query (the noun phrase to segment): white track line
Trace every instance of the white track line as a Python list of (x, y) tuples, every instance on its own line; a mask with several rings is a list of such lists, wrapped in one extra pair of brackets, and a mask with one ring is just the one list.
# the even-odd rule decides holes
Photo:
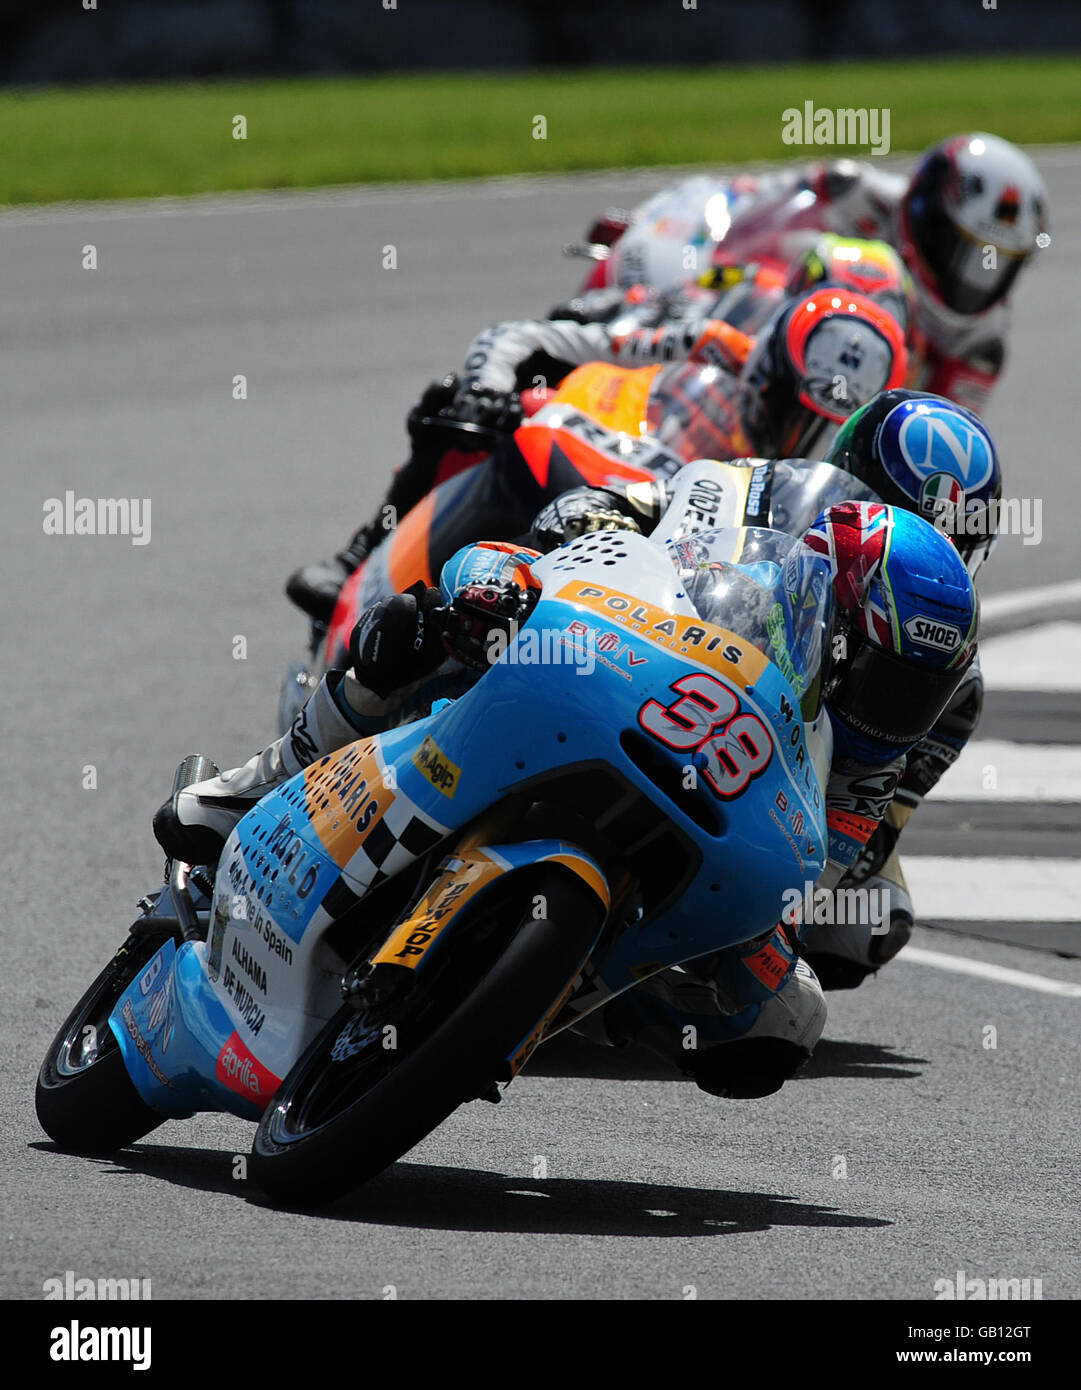
[(952, 857), (914, 856), (903, 858), (904, 873), (920, 916), (932, 921), (973, 920), (1027, 922), (1075, 922), (1081, 920), (1081, 864), (1071, 859), (1027, 858), (1004, 859)]
[(1081, 580), (1072, 580), (1048, 585), (989, 596), (981, 601), (981, 615), (986, 618), (995, 619), (1036, 610), (1048, 603), (1068, 602), (1074, 600), (1081, 601)]
[(1077, 617), (1081, 612), (1081, 580), (1068, 580), (1057, 583), (992, 595), (981, 599), (980, 628), (981, 638), (986, 641), (1031, 625), (1065, 617)]
[[(458, 198), (493, 200), (535, 197), (618, 182), (628, 194), (638, 191), (643, 196), (679, 178), (707, 171), (719, 176), (784, 168), (792, 162), (787, 160), (754, 160), (734, 165), (689, 164), (506, 175), (458, 180), (441, 180), (320, 186), (308, 189), (256, 190), (229, 190), (218, 193), (123, 200), (82, 200), (64, 203), (0, 205), (0, 224), (33, 224), (66, 219), (102, 221), (129, 218), (275, 211), (316, 206), (362, 207), (381, 202), (405, 200), (427, 202)], [(1033, 158), (1046, 167), (1076, 168), (1081, 160), (1081, 144), (1029, 145)], [(909, 169), (918, 151), (896, 152), (875, 162), (879, 168)]]
[(980, 643), (981, 668), (987, 688), (991, 690), (1081, 691), (1081, 623), (1064, 621), (1046, 622), (1004, 635), (994, 636)]
[(974, 740), (965, 747), (956, 763), (927, 796), (933, 801), (998, 802), (1081, 802), (1081, 745), (1019, 744), (1003, 740)]
[(1081, 983), (1062, 981), (960, 956), (956, 956), (909, 946), (895, 958), (899, 961), (929, 966), (1063, 997), (1081, 998)]

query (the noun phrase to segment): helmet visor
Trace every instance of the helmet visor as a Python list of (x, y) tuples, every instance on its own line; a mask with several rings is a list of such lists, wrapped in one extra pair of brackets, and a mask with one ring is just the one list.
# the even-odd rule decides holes
[(1026, 257), (1023, 253), (1009, 252), (990, 243), (983, 243), (955, 225), (942, 213), (913, 218), (913, 233), (920, 253), (933, 275), (941, 298), (948, 307), (961, 314), (973, 314), (982, 312), (1001, 300), (1008, 292)]
[(847, 500), (878, 502), (880, 498), (860, 479), (827, 462), (787, 459), (778, 461), (773, 465), (770, 498), (771, 525), (786, 533), (798, 535), (808, 530), (820, 512), (829, 505)]
[(852, 655), (837, 684), (829, 694), (829, 704), (842, 718), (860, 733), (880, 741), (902, 747), (917, 743), (934, 726), (962, 679), (975, 651), (974, 645), (965, 658), (955, 666), (945, 669), (930, 667), (901, 657), (870, 641), (853, 629), (844, 636)]

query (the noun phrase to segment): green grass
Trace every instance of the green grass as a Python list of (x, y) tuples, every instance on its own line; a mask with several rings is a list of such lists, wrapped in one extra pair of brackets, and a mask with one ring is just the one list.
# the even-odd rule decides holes
[[(817, 107), (887, 107), (891, 113), (891, 150), (917, 150), (953, 131), (983, 127), (1021, 144), (1081, 140), (1081, 68), (1075, 55), (803, 66), (418, 75), (17, 90), (0, 94), (0, 203), (165, 195), (651, 165), (808, 157), (837, 151), (783, 145), (781, 112), (811, 99)], [(239, 113), (247, 118), (247, 140), (232, 139), (232, 119)], [(533, 139), (533, 118), (547, 119), (547, 139)]]

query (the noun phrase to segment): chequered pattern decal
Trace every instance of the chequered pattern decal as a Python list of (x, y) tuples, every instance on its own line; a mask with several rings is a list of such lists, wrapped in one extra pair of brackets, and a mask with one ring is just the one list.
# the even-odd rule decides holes
[(332, 917), (338, 916), (357, 900), (357, 890), (375, 887), (409, 860), (427, 852), (448, 833), (447, 827), (427, 816), (394, 785), (395, 779), (387, 775), (376, 739), (347, 746), (309, 768), (295, 794), (320, 841), (343, 873), (323, 898), (322, 907)]

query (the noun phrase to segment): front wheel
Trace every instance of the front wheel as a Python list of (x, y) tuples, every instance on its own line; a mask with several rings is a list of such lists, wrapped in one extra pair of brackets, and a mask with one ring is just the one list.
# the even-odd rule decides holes
[[(298, 1204), (322, 1203), (363, 1184), (415, 1146), (461, 1104), (476, 1097), (498, 1078), (504, 1063), (566, 989), (593, 947), (603, 919), (602, 905), (580, 880), (556, 866), (545, 865), (493, 888), (458, 926), (447, 946), (447, 960), (436, 970), (434, 962), (401, 993), (361, 1011), (347, 1005), (329, 1022), (289, 1074), (260, 1122), (253, 1146), (252, 1177), (275, 1199)], [(546, 899), (548, 916), (537, 921), (531, 912), (537, 893)]]
[(166, 1118), (145, 1104), (128, 1075), (121, 1050), (107, 1021), (121, 993), (160, 948), (160, 938), (129, 938), (78, 1002), (54, 1039), (41, 1066), (36, 1089), (36, 1112), (43, 1130), (62, 1148), (88, 1153), (109, 1153), (135, 1142), (162, 1123)]

